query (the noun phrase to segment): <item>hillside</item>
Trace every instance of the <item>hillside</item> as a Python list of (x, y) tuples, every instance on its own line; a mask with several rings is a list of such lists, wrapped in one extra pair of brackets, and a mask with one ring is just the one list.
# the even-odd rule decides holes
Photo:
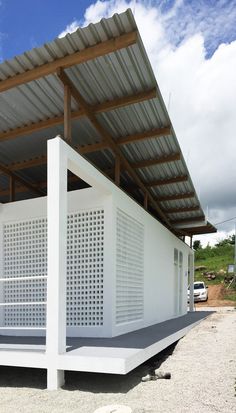
[[(213, 247), (208, 246), (203, 249), (200, 245), (195, 252), (195, 280), (202, 280), (206, 281), (209, 286), (221, 284), (222, 288), (223, 296), (224, 299), (236, 301), (236, 287), (235, 283), (230, 289), (226, 289), (228, 284), (227, 279), (231, 277), (227, 272), (228, 264), (232, 264), (234, 261), (234, 245), (232, 244), (234, 240), (232, 237), (220, 242), (217, 246)], [(208, 275), (210, 273), (213, 279)]]

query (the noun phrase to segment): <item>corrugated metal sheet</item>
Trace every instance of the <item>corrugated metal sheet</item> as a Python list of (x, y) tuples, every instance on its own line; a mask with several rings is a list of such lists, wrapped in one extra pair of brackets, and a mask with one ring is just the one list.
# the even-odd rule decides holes
[[(96, 104), (156, 88), (157, 92), (157, 97), (148, 101), (138, 103), (97, 115), (100, 122), (112, 136), (115, 140), (128, 135), (167, 126), (171, 123), (142, 42), (139, 36), (138, 42), (134, 45), (70, 68), (66, 69), (67, 74), (88, 103)], [(2, 80), (81, 50), (87, 47), (137, 29), (131, 10), (125, 12), (80, 29), (73, 33), (25, 53), (1, 64), (0, 69), (0, 79)], [(6, 131), (63, 114), (63, 88), (56, 75), (53, 74), (14, 88), (0, 94), (0, 132)], [(64, 132), (62, 125), (32, 133), (30, 136), (24, 136), (8, 141), (0, 141), (0, 162), (5, 164), (46, 154), (46, 140)], [(153, 196), (159, 197), (195, 191), (184, 160), (182, 155), (181, 160), (140, 169), (136, 172), (145, 184), (156, 179), (165, 179), (182, 175), (188, 175), (188, 181), (160, 186), (155, 186), (151, 188)], [(131, 163), (151, 159), (168, 154), (180, 152), (180, 148), (173, 129), (171, 135), (159, 138), (152, 138), (122, 146), (122, 152)], [(101, 138), (89, 121), (85, 117), (73, 122), (73, 144), (85, 145), (98, 142)], [(195, 217), (203, 214), (198, 198), (195, 194), (193, 198), (168, 201), (162, 202), (162, 208), (175, 208), (199, 206), (200, 210), (188, 213), (175, 213), (169, 217), (173, 219)], [(100, 168), (104, 170), (111, 168), (114, 163), (114, 158), (111, 151), (107, 149), (100, 152), (88, 154), (88, 159)], [(45, 179), (45, 166), (18, 172), (21, 176), (29, 177), (40, 182)], [(122, 177), (125, 182), (130, 181), (127, 173), (123, 170)], [(72, 110), (78, 109), (77, 103), (73, 99)]]

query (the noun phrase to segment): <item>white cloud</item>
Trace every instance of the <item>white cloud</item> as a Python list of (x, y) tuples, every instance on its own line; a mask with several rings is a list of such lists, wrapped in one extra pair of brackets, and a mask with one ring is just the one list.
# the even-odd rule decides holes
[(75, 31), (76, 31), (76, 29), (80, 26), (79, 21), (75, 20), (73, 22), (66, 26), (65, 30), (64, 30), (60, 33), (58, 37), (61, 38), (66, 36), (66, 34), (71, 33)]
[(212, 234), (208, 234), (194, 237), (194, 240), (200, 240), (203, 247), (205, 247), (208, 245), (213, 246), (217, 243), (223, 240), (229, 236), (234, 234), (235, 233), (234, 230), (228, 231), (222, 231), (220, 230), (216, 233)]
[[(81, 25), (85, 26), (90, 23), (123, 11), (129, 7), (133, 9), (138, 27), (151, 62), (159, 85), (166, 103), (170, 100), (169, 112), (195, 186), (204, 207), (209, 207), (209, 219), (212, 223), (221, 221), (236, 215), (235, 179), (236, 175), (236, 140), (235, 136), (236, 124), (236, 84), (235, 80), (236, 66), (236, 41), (224, 43), (226, 39), (232, 40), (233, 35), (231, 29), (236, 17), (236, 8), (222, 0), (218, 2), (216, 8), (210, 9), (209, 3), (202, 0), (198, 2), (185, 2), (181, 0), (175, 1), (173, 7), (163, 11), (164, 2), (145, 1), (112, 0), (104, 1), (99, 0), (87, 8)], [(79, 23), (75, 21), (62, 33), (74, 30)], [(234, 225), (230, 223), (222, 227), (222, 231), (230, 231)], [(210, 238), (215, 239), (211, 234)]]

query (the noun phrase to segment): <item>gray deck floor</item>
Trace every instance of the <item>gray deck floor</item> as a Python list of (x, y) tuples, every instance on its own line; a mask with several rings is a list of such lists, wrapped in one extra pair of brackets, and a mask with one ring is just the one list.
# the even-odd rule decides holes
[[(67, 337), (67, 352), (78, 350), (83, 347), (93, 347), (97, 348), (101, 347), (112, 348), (128, 348), (143, 349), (185, 328), (196, 322), (201, 320), (210, 315), (210, 311), (196, 311), (198, 312), (189, 313), (183, 316), (160, 323), (144, 328), (112, 338), (75, 338)], [(45, 350), (45, 337), (13, 336), (0, 335), (0, 349), (9, 350), (9, 349), (32, 350)]]
[[(59, 369), (120, 374), (125, 374), (144, 362), (188, 333), (189, 330), (212, 313), (208, 311), (198, 311), (193, 313), (189, 313), (183, 316), (112, 338), (67, 338), (67, 353), (59, 355), (58, 362)], [(8, 363), (10, 365), (34, 366), (34, 361), (27, 362), (27, 355), (34, 354), (37, 361), (37, 354), (42, 356), (46, 354), (45, 337), (1, 336), (0, 338), (0, 364), (5, 364), (4, 360), (1, 361), (1, 351), (4, 358), (4, 351), (13, 356), (13, 352), (21, 354), (22, 364), (18, 361), (18, 356), (17, 361)], [(36, 362), (35, 367), (40, 366)]]

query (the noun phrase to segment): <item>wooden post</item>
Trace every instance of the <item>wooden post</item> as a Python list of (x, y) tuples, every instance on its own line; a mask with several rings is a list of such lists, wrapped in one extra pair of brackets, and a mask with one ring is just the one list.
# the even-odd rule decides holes
[(64, 85), (64, 138), (69, 142), (71, 142), (71, 93), (70, 89), (68, 85)]
[(13, 177), (11, 176), (9, 176), (10, 191), (10, 195), (9, 200), (10, 202), (14, 202), (15, 200), (15, 181)]
[(117, 155), (115, 159), (115, 182), (117, 186), (120, 186), (120, 157)]
[(144, 207), (147, 211), (148, 207), (148, 194), (149, 193), (145, 192), (144, 197)]

